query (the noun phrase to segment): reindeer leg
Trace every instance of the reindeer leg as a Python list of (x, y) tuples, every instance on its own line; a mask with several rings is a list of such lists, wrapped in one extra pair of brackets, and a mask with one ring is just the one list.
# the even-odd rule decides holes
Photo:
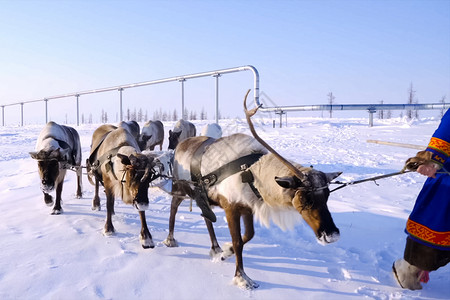
[(111, 191), (106, 190), (106, 200), (107, 215), (105, 224), (104, 229), (104, 235), (108, 235), (106, 236), (112, 235), (115, 231), (114, 227), (112, 223), (112, 216), (114, 213), (114, 196)]
[(141, 229), (140, 238), (141, 244), (144, 249), (152, 248), (156, 247), (155, 246), (153, 242), (152, 237), (148, 228), (146, 220), (145, 211), (139, 211), (139, 213), (141, 221)]
[(173, 196), (171, 204), (171, 208), (169, 220), (169, 233), (167, 237), (163, 242), (167, 247), (178, 247), (178, 244), (174, 237), (175, 217), (178, 210), (179, 205), (180, 205), (184, 198), (182, 197), (177, 196)]
[(44, 202), (45, 202), (47, 206), (52, 206), (54, 202), (52, 196), (50, 194), (43, 192), (44, 196)]
[(63, 181), (65, 180), (60, 180), (62, 181), (58, 183), (56, 187), (56, 195), (55, 204), (54, 206), (51, 214), (54, 215), (58, 215), (62, 213), (63, 211), (61, 205), (61, 197), (63, 185)]
[(241, 234), (240, 219), (241, 213), (236, 206), (230, 206), (225, 209), (226, 216), (228, 223), (228, 225), (232, 239), (233, 248), (235, 253), (236, 261), (236, 268), (235, 275), (232, 282), (242, 288), (249, 289), (253, 289), (260, 286), (247, 276), (244, 270), (242, 253), (243, 251), (244, 242), (242, 239)]
[(211, 248), (209, 254), (211, 258), (215, 259), (220, 256), (220, 260), (225, 260), (223, 259), (225, 258), (221, 257), (221, 253), (223, 253), (223, 251), (218, 243), (215, 233), (214, 228), (212, 223), (209, 219), (205, 218), (204, 217), (205, 223), (207, 227), (211, 242)]
[(76, 173), (77, 175), (77, 189), (76, 196), (78, 199), (82, 198), (82, 170), (81, 166), (78, 166), (77, 169)]
[(99, 195), (99, 181), (96, 177), (95, 180), (95, 192), (93, 200), (91, 209), (94, 210), (100, 211), (101, 209), (101, 207)]
[(253, 238), (255, 233), (254, 229), (253, 214), (251, 210), (249, 209), (243, 213), (243, 220), (245, 228), (245, 233), (243, 237), (243, 243), (245, 244)]

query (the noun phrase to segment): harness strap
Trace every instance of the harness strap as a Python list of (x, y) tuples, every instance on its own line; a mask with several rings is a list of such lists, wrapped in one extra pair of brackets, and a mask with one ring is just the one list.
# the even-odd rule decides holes
[[(254, 153), (239, 158), (224, 165), (210, 173), (200, 178), (207, 186), (209, 186), (219, 183), (228, 177), (234, 174), (242, 171), (246, 171), (251, 165), (258, 161), (264, 154), (258, 153)], [(250, 171), (247, 171), (251, 176), (251, 180), (242, 182), (253, 182), (253, 176)], [(250, 179), (250, 176), (246, 177)]]
[(243, 183), (248, 183), (254, 194), (261, 200), (263, 200), (263, 199), (257, 188), (255, 187), (254, 182), (254, 177), (251, 171), (249, 170), (247, 170), (241, 173), (241, 179)]
[[(121, 147), (126, 146), (125, 144), (121, 144), (105, 153), (99, 158), (92, 162), (90, 166), (93, 174), (101, 183), (103, 186), (103, 179), (101, 173), (98, 172), (98, 169), (106, 162), (107, 163), (106, 168), (107, 171), (112, 171), (112, 173), (116, 180), (118, 180), (118, 179), (113, 170), (113, 164), (111, 158), (116, 155)], [(94, 158), (95, 157), (90, 157), (87, 162), (91, 162)]]
[(201, 143), (194, 153), (190, 164), (191, 176), (191, 180), (195, 182), (199, 182), (202, 178), (201, 171), (201, 163), (203, 155), (207, 147), (208, 146), (214, 142), (216, 142), (214, 138), (209, 137), (202, 143)]
[(203, 155), (205, 152), (207, 147), (216, 140), (212, 138), (207, 138), (195, 151), (190, 165), (191, 173), (191, 180), (197, 185), (202, 187), (202, 189), (206, 189), (211, 186), (219, 183), (228, 177), (239, 172), (242, 172), (242, 182), (247, 183), (258, 198), (262, 199), (261, 195), (254, 185), (254, 177), (250, 170), (247, 170), (250, 166), (259, 160), (264, 154), (260, 153), (253, 153), (239, 158), (224, 165), (204, 176), (201, 173), (201, 164)]

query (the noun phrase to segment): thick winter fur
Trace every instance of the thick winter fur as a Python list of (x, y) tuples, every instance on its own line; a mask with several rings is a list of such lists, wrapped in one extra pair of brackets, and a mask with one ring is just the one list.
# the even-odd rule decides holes
[[(100, 160), (100, 168), (91, 173), (91, 177), (96, 172), (95, 181), (95, 194), (92, 206), (92, 210), (100, 210), (99, 185), (101, 178), (103, 181), (107, 201), (106, 205), (107, 211), (107, 217), (104, 229), (105, 236), (113, 234), (115, 230), (111, 219), (114, 212), (114, 202), (116, 198), (121, 198), (124, 203), (136, 206), (138, 208), (142, 224), (140, 237), (141, 243), (144, 248), (153, 248), (154, 244), (146, 223), (145, 210), (148, 206), (148, 194), (149, 180), (142, 180), (145, 168), (152, 167), (153, 159), (149, 159), (146, 155), (141, 154), (137, 142), (128, 130), (121, 127), (117, 128), (111, 125), (102, 125), (93, 134), (91, 154), (92, 161)], [(111, 153), (114, 149), (118, 150), (117, 153), (112, 152), (110, 159), (105, 158), (105, 154)]]
[(137, 140), (139, 139), (140, 131), (140, 127), (138, 123), (136, 121), (132, 120), (133, 121), (121, 121), (118, 126), (118, 127), (122, 127), (131, 133), (133, 137)]
[(220, 125), (216, 123), (212, 123), (208, 124), (203, 127), (200, 135), (203, 136), (211, 137), (217, 139), (221, 138), (222, 136), (222, 129)]
[(187, 138), (196, 136), (196, 129), (195, 125), (188, 121), (186, 121), (182, 119), (180, 119), (176, 124), (173, 131), (169, 129), (169, 144), (168, 149), (170, 149), (174, 150), (179, 143)]
[(71, 127), (60, 125), (54, 122), (48, 122), (40, 133), (36, 145), (35, 152), (30, 152), (31, 158), (38, 160), (38, 169), (41, 181), (41, 189), (44, 194), (44, 200), (47, 205), (51, 206), (53, 203), (53, 198), (49, 193), (56, 190), (56, 195), (55, 204), (51, 214), (59, 214), (62, 212), (61, 201), (61, 196), (66, 169), (72, 167), (74, 168), (77, 174), (77, 186), (76, 197), (82, 198), (82, 190), (81, 147), (79, 135), (75, 129)]
[(160, 151), (162, 150), (162, 146), (164, 139), (164, 126), (161, 121), (157, 120), (158, 121), (150, 121), (146, 122), (142, 128), (142, 131), (140, 135), (138, 140), (141, 151), (148, 149), (150, 150), (154, 150), (155, 146), (159, 145)]
[[(304, 172), (308, 182), (300, 182), (286, 166), (252, 137), (242, 134), (235, 134), (217, 140), (207, 147), (202, 157), (201, 174), (205, 175), (234, 160), (243, 156), (254, 153), (262, 153), (262, 157), (250, 167), (254, 180), (254, 184), (263, 199), (258, 198), (252, 190), (248, 183), (243, 183), (239, 172), (208, 188), (207, 192), (211, 205), (221, 206), (225, 211), (233, 243), (232, 250), (236, 256), (236, 269), (234, 282), (239, 285), (250, 289), (258, 286), (244, 273), (242, 258), (243, 245), (254, 236), (253, 220), (254, 216), (267, 227), (271, 221), (283, 229), (290, 228), (303, 217), (313, 230), (319, 241), (325, 244), (336, 241), (340, 234), (332, 219), (326, 204), (329, 194), (327, 183), (340, 173), (327, 174), (295, 164), (297, 168)], [(191, 197), (193, 193), (189, 191), (189, 186), (182, 183), (190, 180), (190, 165), (192, 157), (198, 146), (208, 138), (202, 136), (188, 139), (180, 143), (175, 151), (174, 168), (174, 193), (178, 189), (180, 195), (184, 193)], [(169, 223), (169, 234), (164, 243), (169, 246), (176, 246), (177, 244), (173, 236), (174, 224), (174, 216), (181, 201), (181, 196), (175, 196), (172, 203), (172, 208)], [(211, 253), (215, 255), (223, 252), (217, 242), (211, 222), (205, 219), (212, 242)], [(314, 191), (301, 189), (307, 183), (320, 189)], [(242, 216), (245, 227), (245, 233), (241, 237), (240, 220)]]

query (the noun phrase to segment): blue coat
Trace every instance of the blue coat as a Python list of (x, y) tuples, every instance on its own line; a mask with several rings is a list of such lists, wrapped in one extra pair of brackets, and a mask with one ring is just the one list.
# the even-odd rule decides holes
[[(446, 173), (436, 174), (436, 178), (428, 178), (419, 194), (414, 207), (407, 222), (406, 231), (411, 239), (427, 246), (442, 250), (450, 250), (450, 176)], [(437, 172), (450, 172), (450, 110), (447, 110), (441, 121), (440, 125), (433, 135), (426, 150), (432, 152), (432, 161), (441, 166), (441, 169)]]

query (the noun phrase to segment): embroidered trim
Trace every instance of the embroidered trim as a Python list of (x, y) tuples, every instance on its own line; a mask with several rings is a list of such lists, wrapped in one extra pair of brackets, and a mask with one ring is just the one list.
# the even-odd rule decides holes
[(429, 143), (428, 148), (432, 149), (441, 153), (446, 156), (450, 156), (450, 143), (435, 137), (432, 137)]
[(436, 245), (443, 247), (450, 247), (450, 231), (446, 232), (440, 232), (434, 231), (425, 226), (408, 219), (406, 227), (407, 232), (413, 236), (423, 241)]
[(435, 137), (432, 137), (427, 148), (427, 150), (428, 150), (433, 153), (433, 154), (431, 159), (435, 162), (441, 165), (445, 163), (447, 159), (450, 154), (450, 143)]

